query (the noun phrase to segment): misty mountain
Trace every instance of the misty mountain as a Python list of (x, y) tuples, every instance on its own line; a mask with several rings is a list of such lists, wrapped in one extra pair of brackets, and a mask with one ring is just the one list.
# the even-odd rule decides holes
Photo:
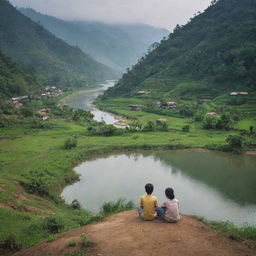
[(116, 70), (122, 71), (136, 63), (139, 58), (144, 54), (152, 43), (159, 41), (162, 37), (167, 35), (168, 31), (165, 29), (152, 27), (152, 26), (140, 24), (125, 25), (119, 24), (108, 24), (90, 21), (65, 21), (48, 15), (44, 15), (29, 8), (21, 8), (20, 11), (25, 15), (42, 25), (56, 36), (62, 39), (70, 44), (79, 46), (82, 50), (90, 55), (100, 62), (113, 68)]
[(125, 74), (115, 87), (110, 89), (105, 95), (111, 96), (132, 95), (140, 89), (146, 89), (159, 95), (174, 96), (185, 97), (207, 95), (218, 95), (226, 91), (247, 90), (255, 90), (256, 82), (256, 1), (246, 0), (220, 0), (214, 2), (208, 7), (204, 13), (200, 14), (193, 18), (184, 26), (177, 26), (174, 31), (166, 40), (162, 40), (161, 44), (144, 58), (141, 58), (139, 62), (130, 71)]
[(0, 0), (0, 48), (2, 52), (11, 57), (16, 61), (29, 67), (33, 67), (40, 75), (45, 84), (53, 84), (61, 86), (83, 86), (94, 83), (97, 81), (110, 78), (113, 78), (114, 75), (112, 70), (104, 65), (99, 63), (76, 47), (71, 46), (62, 40), (57, 38), (51, 33), (41, 26), (22, 14), (17, 10), (6, 0)]

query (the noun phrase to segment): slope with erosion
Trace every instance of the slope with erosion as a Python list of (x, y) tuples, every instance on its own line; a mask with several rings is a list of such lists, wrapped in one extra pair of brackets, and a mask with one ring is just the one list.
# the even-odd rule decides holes
[(110, 79), (114, 77), (114, 72), (109, 68), (104, 65), (99, 63), (92, 58), (81, 51), (78, 47), (74, 47), (69, 45), (49, 32), (40, 25), (34, 22), (22, 14), (17, 10), (6, 0), (0, 0), (0, 48), (3, 52), (17, 61), (27, 66), (35, 68), (37, 72), (41, 74), (43, 81), (47, 84), (72, 87), (70, 86), (83, 86), (105, 79)]
[(87, 21), (67, 21), (55, 18), (55, 17), (44, 15), (31, 9), (25, 8), (21, 8), (20, 11), (27, 16), (36, 22), (38, 22), (56, 36), (64, 40), (72, 45), (78, 45), (84, 52), (88, 53), (100, 62), (105, 64), (120, 72), (125, 70), (128, 67), (136, 63), (136, 62), (147, 50), (150, 45), (168, 34), (167, 30), (146, 25), (140, 24), (108, 24), (99, 22)]

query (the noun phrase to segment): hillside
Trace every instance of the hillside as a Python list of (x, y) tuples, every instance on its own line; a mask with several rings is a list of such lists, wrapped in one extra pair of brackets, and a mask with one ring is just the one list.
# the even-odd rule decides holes
[[(67, 255), (83, 255), (94, 256), (98, 255), (111, 256), (120, 256), (135, 255), (140, 256), (157, 255), (196, 256), (203, 256), (207, 255), (212, 256), (220, 255), (231, 256), (235, 256), (252, 255), (256, 252), (255, 247), (250, 247), (244, 243), (233, 240), (222, 235), (214, 231), (204, 224), (192, 217), (184, 216), (180, 223), (175, 224), (165, 223), (158, 220), (152, 221), (143, 221), (138, 218), (136, 211), (130, 211), (115, 215), (102, 222), (85, 226), (71, 231), (64, 234), (54, 241), (40, 244), (16, 255), (23, 256)], [(87, 245), (83, 239), (85, 236), (89, 238), (91, 242), (87, 241)]]
[(150, 90), (154, 96), (164, 95), (167, 97), (179, 97), (188, 98), (192, 96), (205, 98), (219, 95), (227, 91), (245, 90), (251, 91), (255, 89), (256, 81), (256, 35), (255, 31), (256, 23), (256, 2), (249, 0), (240, 1), (238, 0), (220, 0), (213, 2), (211, 6), (207, 8), (205, 12), (196, 16), (183, 26), (177, 26), (172, 34), (170, 34), (167, 40), (162, 40), (160, 45), (137, 63), (128, 73), (124, 74), (122, 78), (114, 88), (111, 89), (104, 95), (109, 96), (129, 96), (134, 95), (137, 90), (142, 89)]
[(15, 9), (7, 0), (0, 0), (0, 48), (3, 52), (17, 61), (29, 67), (35, 68), (42, 76), (46, 84), (53, 84), (61, 86), (82, 86), (104, 79), (113, 78), (114, 74), (109, 68), (99, 63), (84, 53), (77, 47), (72, 47), (60, 39), (57, 38), (41, 26), (28, 18)]
[(152, 43), (161, 40), (163, 36), (169, 35), (167, 29), (156, 28), (148, 25), (138, 24), (125, 25), (119, 24), (108, 24), (90, 21), (66, 21), (36, 12), (33, 9), (21, 8), (20, 11), (27, 16), (36, 22), (38, 22), (56, 36), (62, 39), (72, 45), (78, 45), (84, 52), (88, 53), (98, 61), (107, 65), (118, 71), (125, 71), (126, 68), (136, 63), (139, 58), (144, 54)]
[(39, 83), (38, 78), (34, 71), (33, 70), (29, 70), (23, 67), (15, 62), (10, 58), (5, 55), (0, 51), (0, 97), (4, 97), (19, 96), (23, 94), (27, 94), (27, 93), (37, 89), (38, 87), (39, 89)]

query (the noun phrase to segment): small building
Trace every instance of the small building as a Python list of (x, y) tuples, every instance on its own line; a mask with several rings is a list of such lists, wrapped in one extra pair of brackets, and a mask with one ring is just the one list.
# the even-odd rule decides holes
[(238, 92), (239, 95), (248, 95), (250, 93), (246, 92)]
[(149, 91), (141, 90), (136, 93), (138, 94), (150, 94), (152, 92)]
[(206, 115), (209, 115), (214, 116), (218, 114), (215, 112), (210, 112), (206, 113)]
[(167, 107), (170, 109), (175, 109), (177, 107), (177, 103), (172, 101), (168, 101), (170, 102), (166, 102)]
[(47, 108), (45, 109), (40, 109), (37, 113), (38, 117), (39, 117), (44, 120), (49, 120), (49, 114), (51, 113), (51, 109)]
[(233, 96), (237, 96), (239, 94), (236, 92), (231, 92), (230, 95)]
[(130, 106), (129, 104), (130, 109), (134, 111), (140, 111), (141, 109), (139, 105), (135, 104), (131, 104)]
[(162, 124), (167, 123), (167, 119), (159, 118), (161, 119), (156, 120), (156, 124)]

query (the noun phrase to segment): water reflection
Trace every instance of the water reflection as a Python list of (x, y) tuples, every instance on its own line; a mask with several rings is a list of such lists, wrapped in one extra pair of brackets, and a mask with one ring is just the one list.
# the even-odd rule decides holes
[[(84, 163), (75, 169), (81, 176), (81, 181), (65, 188), (62, 195), (69, 204), (74, 199), (78, 199), (82, 204), (84, 208), (97, 212), (103, 202), (122, 198), (126, 198), (137, 203), (140, 195), (144, 194), (144, 185), (149, 182), (153, 183), (155, 187), (154, 193), (158, 198), (161, 203), (164, 199), (164, 189), (170, 185), (175, 189), (175, 193), (181, 204), (181, 211), (185, 214), (203, 216), (209, 219), (216, 220), (228, 220), (240, 225), (245, 222), (256, 224), (256, 203), (251, 200), (251, 198), (256, 198), (255, 182), (256, 174), (251, 167), (256, 165), (256, 156), (236, 156), (229, 154), (214, 152), (180, 151), (173, 151), (171, 152), (163, 152), (135, 154), (124, 154), (107, 157)], [(237, 196), (231, 196), (237, 188), (243, 196), (236, 200)], [(236, 157), (237, 165), (233, 165), (232, 157)], [(245, 178), (244, 175), (250, 176)], [(234, 175), (234, 179), (230, 178)]]

